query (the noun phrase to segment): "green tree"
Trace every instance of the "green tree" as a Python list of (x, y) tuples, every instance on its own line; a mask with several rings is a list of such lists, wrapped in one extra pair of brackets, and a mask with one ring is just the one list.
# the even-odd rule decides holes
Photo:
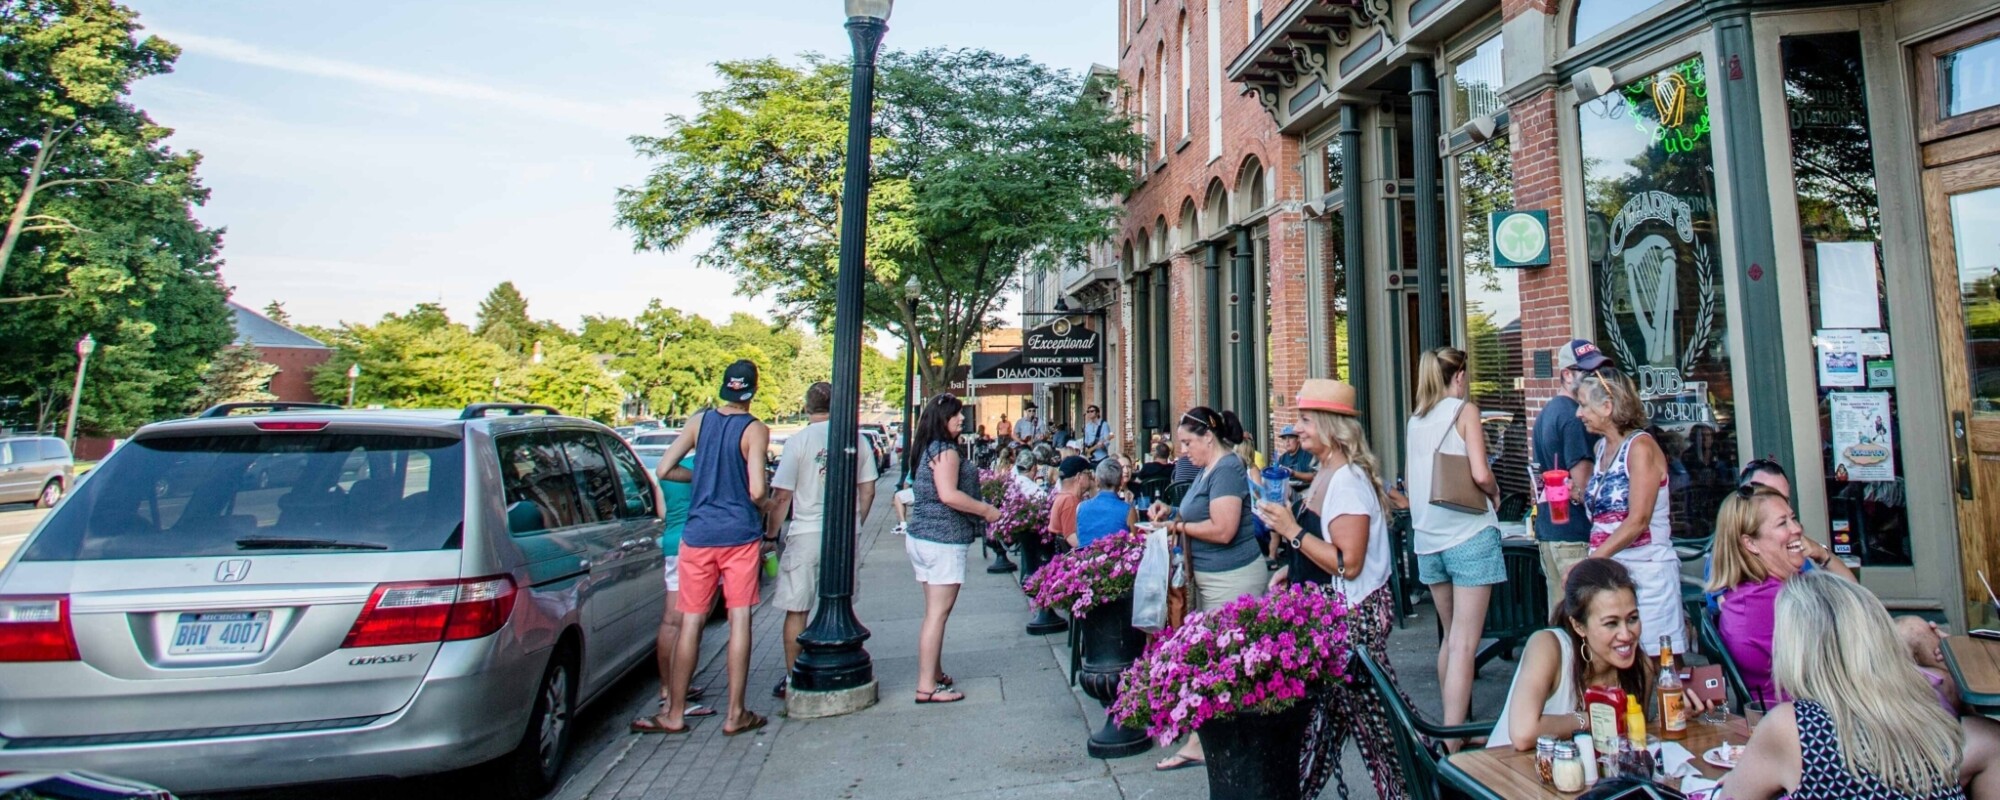
[[(871, 147), (877, 159), (871, 196), (866, 324), (916, 338), (927, 379), (938, 383), (964, 359), (978, 334), (992, 327), (1003, 296), (1017, 287), (1022, 269), (1078, 255), (1085, 245), (1101, 240), (1119, 209), (1100, 200), (1128, 191), (1134, 176), (1122, 162), (1139, 154), (1144, 141), (1129, 122), (1098, 103), (1078, 103), (1079, 77), (1029, 61), (973, 49), (884, 55), (878, 74), (877, 136)], [(633, 232), (637, 249), (672, 250), (704, 231), (714, 236), (699, 262), (735, 273), (745, 296), (770, 292), (785, 319), (803, 319), (825, 331), (833, 318), (847, 98), (847, 66), (812, 55), (793, 66), (771, 58), (718, 64), (723, 87), (702, 94), (695, 117), (670, 116), (666, 135), (633, 137), (634, 146), (656, 163), (646, 182), (619, 191), (618, 223)], [(917, 300), (907, 298), (904, 286), (913, 277), (921, 287)]]
[(528, 366), (520, 375), (519, 384), (525, 401), (554, 407), (568, 414), (610, 423), (616, 417), (623, 395), (621, 388), (595, 357), (579, 347), (565, 342), (545, 346), (542, 362)]
[(537, 327), (528, 313), (528, 302), (511, 281), (505, 281), (496, 286), (480, 304), (474, 333), (510, 352), (527, 353), (537, 339)]
[(219, 352), (201, 376), (201, 385), (189, 407), (189, 411), (198, 411), (221, 403), (273, 401), (278, 398), (269, 391), (270, 380), (280, 371), (278, 366), (263, 362), (261, 353), (253, 344), (226, 348)]
[(287, 327), (292, 327), (293, 323), (282, 302), (274, 300), (264, 308), (263, 315), (274, 322)]
[(904, 380), (905, 350), (900, 349), (894, 357), (885, 355), (873, 347), (863, 347), (861, 355), (861, 394), (891, 409), (900, 409), (906, 396)]
[(327, 343), (335, 348), (334, 356), (314, 371), (313, 388), (320, 397), (345, 396), (348, 366), (358, 364), (362, 371), (356, 383), (356, 404), (409, 408), (458, 408), (473, 403), (495, 400), (497, 378), (503, 395), (511, 389), (519, 400), (523, 359), (476, 335), (463, 325), (450, 322), (434, 304), (421, 304), (405, 315), (387, 315), (375, 325), (345, 324), (328, 335)]

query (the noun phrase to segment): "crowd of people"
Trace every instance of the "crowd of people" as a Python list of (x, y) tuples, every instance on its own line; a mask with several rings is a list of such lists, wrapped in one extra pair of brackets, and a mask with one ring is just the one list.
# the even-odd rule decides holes
[[(1390, 513), (1407, 508), (1418, 579), (1429, 589), (1442, 630), (1436, 658), (1443, 722), (1455, 726), (1470, 717), (1476, 654), (1493, 586), (1507, 580), (1497, 513), (1500, 498), (1463, 351), (1444, 346), (1421, 357), (1413, 413), (1403, 424), (1404, 476), (1391, 482), (1368, 439), (1355, 388), (1338, 380), (1310, 379), (1298, 389), (1270, 471), (1233, 411), (1192, 407), (1141, 451), (1120, 453), (1097, 406), (1088, 406), (1080, 435), (1044, 424), (1032, 402), (1004, 430), (1009, 478), (1021, 491), (1048, 497), (1050, 536), (1073, 549), (1148, 521), (1183, 544), (1192, 568), (1192, 608), (1209, 609), (1289, 584), (1323, 587), (1342, 598), (1351, 641), (1386, 667), (1395, 610)], [(1967, 710), (1942, 661), (1938, 626), (1914, 617), (1894, 619), (1845, 562), (1804, 532), (1793, 508), (1789, 478), (1778, 463), (1762, 458), (1743, 467), (1738, 488), (1720, 503), (1706, 574), (1707, 614), (1761, 719), (1723, 789), (1732, 798), (1930, 797), (2000, 796), (2000, 725)], [(1655, 697), (1657, 670), (1688, 652), (1680, 560), (1670, 541), (1669, 467), (1634, 385), (1590, 342), (1577, 339), (1557, 352), (1559, 388), (1533, 424), (1532, 459), (1537, 481), (1533, 525), (1549, 587), (1549, 627), (1527, 639), (1500, 716), (1485, 739), (1442, 745), (1532, 749), (1538, 738), (1584, 728), (1584, 693), (1614, 687), (1645, 703)], [(767, 429), (747, 411), (756, 387), (755, 366), (740, 361), (727, 373), (720, 406), (695, 417), (660, 465), (672, 540), (667, 573), (671, 609), (660, 626), (661, 711), (631, 723), (635, 732), (682, 733), (691, 718), (718, 714), (688, 689), (705, 617), (719, 590), (731, 623), (724, 734), (735, 735), (766, 724), (744, 701), (761, 540), (786, 537), (775, 602), (784, 612), (788, 667), (816, 593), (830, 388), (818, 383), (804, 399), (813, 424), (788, 440), (775, 477), (765, 485)], [(926, 604), (918, 639), (918, 704), (964, 700), (940, 665), (944, 639), (970, 549), (1002, 511), (980, 497), (978, 465), (961, 446), (965, 404), (947, 392), (925, 401), (912, 434), (907, 483), (897, 494), (898, 530)], [(1381, 797), (1403, 796), (1385, 699), (1360, 684), (1324, 694), (1313, 725), (1310, 764), (1323, 772), (1353, 740)], [(1156, 770), (1204, 765), (1199, 735), (1190, 735)], [(857, 464), (857, 515), (865, 520), (878, 476), (865, 458)], [(1688, 693), (1690, 714), (1707, 709), (1699, 693)]]

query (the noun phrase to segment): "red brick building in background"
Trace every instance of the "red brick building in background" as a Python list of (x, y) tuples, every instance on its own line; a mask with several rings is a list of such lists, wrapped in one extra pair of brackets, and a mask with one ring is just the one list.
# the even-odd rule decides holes
[(311, 386), (312, 371), (331, 357), (333, 350), (323, 343), (267, 318), (255, 311), (232, 301), (227, 304), (234, 315), (236, 335), (230, 347), (255, 346), (261, 355), (261, 361), (278, 367), (279, 371), (270, 381), (269, 391), (282, 401), (315, 402), (319, 400)]

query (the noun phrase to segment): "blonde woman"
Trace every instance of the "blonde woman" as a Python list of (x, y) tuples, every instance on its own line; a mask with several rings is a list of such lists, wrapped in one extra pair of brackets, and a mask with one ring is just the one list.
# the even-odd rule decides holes
[(1744, 484), (1724, 499), (1719, 509), (1714, 537), (1712, 574), (1707, 589), (1716, 598), (1720, 614), (1716, 624), (1722, 640), (1740, 671), (1753, 700), (1770, 703), (1778, 698), (1772, 690), (1772, 644), (1776, 621), (1775, 603), (1785, 580), (1808, 571), (1824, 569), (1852, 580), (1853, 572), (1827, 549), (1803, 535), (1803, 529), (1785, 496), (1775, 489), (1756, 484)]
[(1577, 414), (1589, 432), (1601, 437), (1596, 449), (1592, 476), (1586, 486), (1585, 504), (1591, 520), (1590, 556), (1615, 558), (1626, 566), (1638, 590), (1638, 603), (1648, 637), (1641, 645), (1649, 656), (1658, 657), (1662, 635), (1670, 638), (1675, 653), (1686, 652), (1685, 620), (1680, 591), (1679, 559), (1671, 546), (1667, 458), (1655, 439), (1643, 429), (1650, 421), (1630, 379), (1615, 370), (1596, 371), (1582, 382)]
[[(1456, 725), (1467, 721), (1479, 644), (1492, 586), (1506, 580), (1495, 506), (1499, 488), (1490, 467), (1478, 406), (1470, 401), (1466, 352), (1445, 346), (1423, 353), (1419, 368), (1416, 403), (1406, 434), (1406, 479), (1410, 492), (1414, 551), (1418, 556), (1420, 580), (1430, 588), (1445, 635), (1437, 659), (1445, 725)], [(1476, 514), (1430, 503), (1434, 465), (1438, 455), (1465, 455), (1473, 481), (1486, 496), (1486, 509)]]
[(1991, 766), (1996, 745), (1995, 725), (1976, 716), (1962, 723), (1945, 712), (1905, 651), (1882, 604), (1863, 587), (1822, 570), (1791, 577), (1779, 594), (1776, 613), (1787, 622), (1774, 635), (1774, 682), (1794, 701), (1772, 709), (1756, 728), (1736, 769), (1724, 778), (1721, 796), (1745, 800), (1785, 796), (1795, 800), (1843, 798), (1886, 798), (1894, 800), (1941, 800), (1967, 797), (1992, 797), (2000, 789)]
[[(1301, 447), (1315, 458), (1319, 467), (1296, 515), (1285, 503), (1259, 502), (1255, 511), (1290, 553), (1288, 566), (1281, 567), (1270, 582), (1273, 587), (1289, 582), (1325, 586), (1337, 592), (1350, 612), (1345, 618), (1351, 642), (1367, 648), (1382, 666), (1389, 668), (1388, 638), (1394, 621), (1392, 596), (1387, 584), (1394, 558), (1388, 534), (1379, 464), (1369, 445), (1355, 407), (1356, 390), (1338, 380), (1307, 380), (1296, 398), (1300, 419), (1294, 428)], [(1394, 745), (1384, 705), (1368, 686), (1336, 689), (1313, 721), (1308, 796), (1317, 793), (1350, 736), (1356, 741), (1380, 798), (1399, 798), (1405, 793), (1397, 772)]]

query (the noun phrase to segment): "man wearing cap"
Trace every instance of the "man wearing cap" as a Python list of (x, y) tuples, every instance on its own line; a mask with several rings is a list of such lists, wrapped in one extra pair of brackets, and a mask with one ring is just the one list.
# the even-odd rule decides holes
[[(786, 440), (772, 486), (767, 538), (773, 537), (784, 522), (785, 510), (791, 511), (773, 605), (787, 613), (783, 628), (786, 674), (773, 690), (773, 696), (783, 700), (788, 690), (789, 673), (801, 650), (798, 639), (808, 625), (808, 615), (817, 599), (829, 446), (831, 385), (820, 381), (807, 389), (803, 404), (810, 421), (806, 427)], [(874, 458), (856, 458), (855, 507), (857, 511), (856, 529), (866, 522), (875, 496), (875, 486), (878, 475)], [(869, 452), (865, 442), (857, 442), (857, 453)]]
[(1038, 416), (1038, 407), (1034, 402), (1029, 401), (1023, 404), (1021, 419), (1014, 423), (1013, 432), (1015, 441), (1025, 446), (1031, 446), (1044, 440), (1048, 431)]
[[(1570, 568), (1588, 556), (1591, 524), (1582, 504), (1584, 490), (1593, 470), (1593, 453), (1597, 437), (1588, 433), (1578, 416), (1577, 392), (1585, 376), (1609, 364), (1608, 358), (1589, 340), (1576, 339), (1559, 349), (1557, 356), (1559, 387), (1556, 395), (1545, 405), (1535, 420), (1532, 436), (1532, 484), (1537, 490), (1538, 506), (1534, 524), (1548, 589), (1548, 597), (1552, 608), (1561, 601), (1563, 580)], [(1543, 472), (1560, 470), (1567, 472), (1569, 494), (1568, 523), (1558, 524), (1552, 521), (1550, 505), (1542, 499)]]
[(1076, 454), (1063, 458), (1057, 467), (1058, 481), (1057, 492), (1053, 495), (1047, 528), (1048, 532), (1065, 541), (1073, 548), (1079, 545), (1077, 534), (1077, 515), (1082, 496), (1093, 478), (1089, 461)]
[[(770, 430), (749, 411), (759, 383), (756, 365), (740, 359), (726, 368), (719, 397), (725, 404), (694, 416), (661, 460), (660, 480), (691, 484), (690, 503), (679, 559), (681, 586), (676, 609), (682, 616), (681, 632), (674, 660), (668, 708), (658, 719), (659, 733), (686, 733), (685, 699), (699, 653), (703, 625), (720, 587), (726, 607), (730, 631), (728, 653), (728, 708), (722, 732), (730, 736), (762, 728), (769, 720), (746, 709), (745, 698), (751, 646), (751, 612), (759, 599), (760, 542), (765, 536), (765, 522), (760, 505), (766, 496), (766, 464)], [(681, 465), (681, 459), (692, 450), (696, 456), (694, 471)]]
[(1318, 466), (1312, 455), (1301, 448), (1295, 426), (1287, 425), (1281, 431), (1279, 438), (1280, 454), (1275, 465), (1288, 469), (1294, 482), (1303, 484), (1311, 482), (1316, 475)]

